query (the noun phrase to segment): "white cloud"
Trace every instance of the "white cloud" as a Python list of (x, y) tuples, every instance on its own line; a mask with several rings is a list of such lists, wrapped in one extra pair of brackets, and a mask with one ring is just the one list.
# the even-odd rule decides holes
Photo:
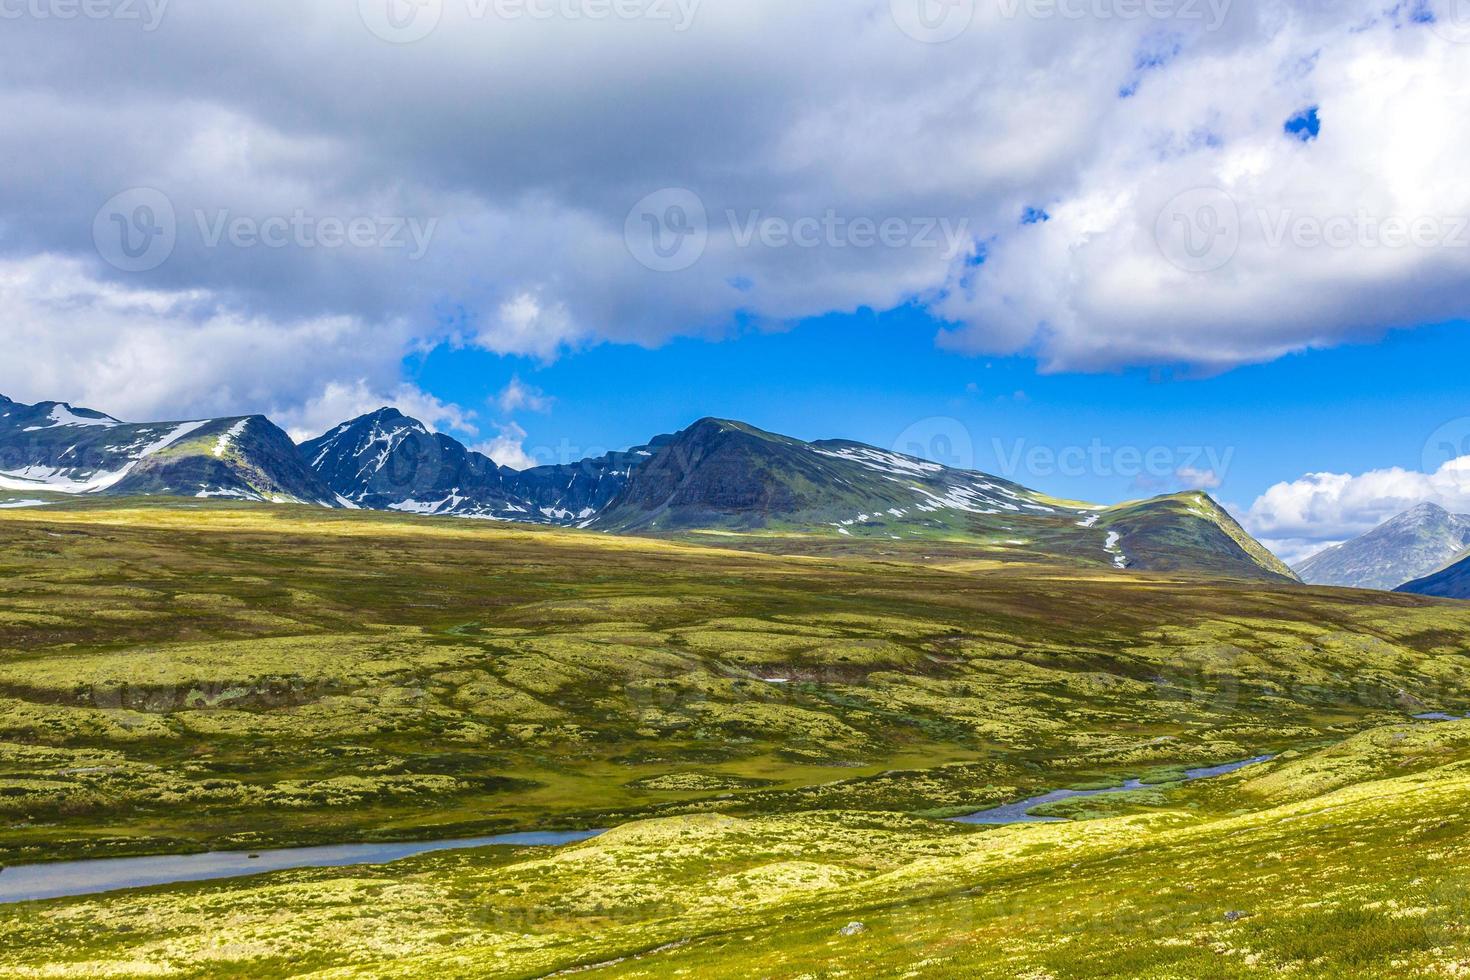
[[(1222, 368), (1458, 315), (1470, 298), (1470, 187), (1441, 162), (1470, 150), (1470, 135), (1411, 92), (1470, 93), (1470, 58), (1431, 29), (1349, 4), (1334, 18), (1282, 6), (1279, 20), (1260, 24), (1249, 44), (1192, 43), (1107, 114), (1113, 128), (1091, 158), (1081, 159), (1075, 184), (1045, 206), (1052, 218), (998, 237), (980, 267), (962, 274), (936, 306), (959, 324), (942, 342), (956, 349), (982, 351), (1036, 350), (1054, 370), (1097, 370), (1128, 363), (1186, 362), (1206, 369)], [(1283, 122), (1307, 106), (1320, 106), (1321, 133), (1307, 143), (1283, 133)], [(1395, 244), (1413, 222), (1429, 223), (1421, 244)], [(1212, 207), (1222, 235), (1212, 238), (1206, 207)], [(1194, 234), (1198, 265), (1184, 249), (1186, 234)]]
[(547, 412), (555, 400), (538, 388), (526, 384), (517, 376), (513, 376), (511, 380), (494, 400), (502, 411), (508, 414), (523, 409), (534, 412)]
[(385, 407), (391, 407), (435, 430), (472, 436), (478, 433), (474, 414), (451, 403), (446, 403), (410, 384), (401, 383), (386, 392), (375, 389), (363, 378), (350, 383), (329, 381), (320, 393), (299, 407), (285, 407), (271, 413), (273, 419), (285, 428), (298, 443), (313, 438), (343, 422)]
[(517, 470), (531, 469), (539, 464), (525, 450), (523, 445), (528, 433), (513, 421), (499, 425), (499, 433), (495, 438), (471, 448), (493, 459), (497, 464)]
[(65, 400), (135, 421), (265, 413), (299, 440), (313, 437), (340, 422), (389, 404), (437, 429), (475, 435), (474, 413), (444, 402), (398, 379), (400, 360), (414, 340), (402, 323), (371, 324), (347, 315), (281, 321), (247, 314), (208, 290), (171, 291), (146, 289), (95, 279), (86, 265), (75, 259), (45, 255), (18, 261), (0, 260), (0, 309), (4, 309), (6, 356), (0, 359), (0, 392), (21, 401)]
[(1219, 488), (1223, 482), (1221, 477), (1214, 469), (1185, 466), (1178, 469), (1175, 475), (1181, 487), (1188, 490), (1211, 490)]
[(271, 408), (287, 411), (320, 398), (334, 385), (361, 385), (388, 393), (399, 388), (399, 361), (414, 339), (402, 322), (374, 323), (343, 314), (279, 319), (250, 313), (210, 290), (149, 289), (97, 279), (80, 260), (44, 255), (21, 260), (0, 260), (0, 304), (5, 355), (0, 361), (0, 391), (23, 401), (58, 399), (96, 407), (121, 418), (148, 420), (255, 413)]
[(564, 303), (546, 301), (536, 293), (524, 291), (515, 294), (500, 305), (496, 316), (474, 334), (474, 341), (477, 345), (500, 354), (528, 355), (551, 361), (565, 348), (584, 338), (584, 332), (575, 325)]
[(1288, 561), (1299, 561), (1322, 549), (1360, 535), (1420, 503), (1435, 503), (1455, 513), (1470, 513), (1470, 455), (1446, 462), (1432, 474), (1394, 467), (1359, 474), (1315, 473), (1270, 487), (1242, 516), (1246, 528)]
[[(720, 336), (734, 320), (770, 326), (825, 312), (890, 307), (917, 299), (954, 323), (941, 342), (963, 352), (1034, 352), (1051, 368), (1092, 370), (1153, 361), (1221, 368), (1461, 313), (1470, 299), (1470, 247), (1313, 247), (1268, 241), (1277, 218), (1406, 217), (1470, 215), (1470, 187), (1447, 162), (1470, 158), (1460, 107), (1470, 98), (1470, 59), (1403, 3), (1386, 13), (1380, 0), (1235, 0), (1217, 31), (1203, 19), (1016, 17), (986, 3), (969, 31), (946, 45), (922, 45), (896, 28), (887, 0), (706, 0), (685, 32), (657, 20), (474, 19), (475, 5), (445, 4), (438, 30), (414, 44), (386, 44), (366, 30), (356, 4), (173, 4), (155, 32), (134, 24), (9, 20), (1, 37), (0, 154), (13, 163), (0, 190), (0, 251), (11, 263), (63, 255), (96, 286), (87, 313), (109, 317), (110, 370), (88, 351), (89, 381), (71, 380), (66, 344), (27, 345), (25, 328), (0, 322), (13, 372), (139, 406), (265, 403), (303, 411), (329, 381), (392, 395), (404, 349), (450, 342), (545, 360), (602, 340), (656, 344), (676, 335)], [(898, 219), (911, 233), (937, 221), (968, 228), (985, 249), (982, 265), (941, 246), (741, 246), (736, 227), (753, 218), (827, 220)], [(178, 216), (174, 253), (152, 272), (124, 275), (98, 262), (91, 234), (99, 205), (135, 185), (163, 190)], [(436, 222), (426, 248), (209, 245), (206, 225), (220, 214), (251, 219)], [(1160, 212), (1178, 192), (1200, 186), (1226, 190), (1246, 217), (1233, 260), (1209, 273), (1171, 265), (1154, 238)], [(662, 187), (689, 187), (702, 198), (710, 235), (702, 258), (684, 272), (653, 272), (636, 262), (623, 239), (631, 205)], [(1307, 105), (1320, 106), (1321, 136), (1305, 144), (1282, 133), (1283, 121)], [(210, 365), (203, 373), (158, 370), (182, 336), (181, 355)], [(1044, 208), (1051, 220), (1020, 225), (1025, 207)], [(127, 311), (109, 310), (106, 290), (120, 290)]]

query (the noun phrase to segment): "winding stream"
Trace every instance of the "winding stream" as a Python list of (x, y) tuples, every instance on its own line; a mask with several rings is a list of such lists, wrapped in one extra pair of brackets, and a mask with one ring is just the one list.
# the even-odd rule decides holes
[[(222, 852), (71, 861), (12, 866), (0, 870), (0, 904), (93, 894), (130, 888), (241, 877), (288, 869), (389, 863), (428, 852), (496, 846), (526, 846), (557, 847), (592, 839), (605, 830), (566, 832), (528, 832), (486, 837), (399, 843), (331, 845), (247, 852)], [(1131, 779), (1116, 787), (1091, 790), (1061, 790), (951, 819), (955, 822), (985, 825), (1068, 822), (1065, 818), (1030, 815), (1032, 809), (1052, 802), (1150, 788), (1140, 779)], [(1248, 760), (1184, 771), (1181, 781), (1190, 782), (1225, 775), (1275, 758), (1264, 754)], [(1415, 716), (1419, 721), (1459, 720), (1437, 712)]]
[[(1120, 786), (1094, 790), (1057, 790), (1043, 795), (981, 811), (961, 817), (951, 818), (955, 822), (989, 825), (1024, 823), (1070, 822), (1065, 818), (1030, 815), (1029, 811), (1044, 804), (1065, 800), (1144, 789), (1151, 786), (1138, 779), (1131, 779)], [(1185, 770), (1182, 781), (1189, 782), (1224, 775), (1271, 760), (1275, 756), (1263, 755), (1248, 760), (1211, 767)]]
[(83, 860), (6, 867), (0, 874), (0, 904), (97, 893), (129, 888), (246, 876), (287, 869), (388, 863), (426, 852), (494, 846), (534, 846), (555, 847), (587, 840), (604, 832), (596, 830), (575, 832), (535, 832), (466, 839), (378, 844), (331, 845), (250, 852), (210, 852), (193, 854)]

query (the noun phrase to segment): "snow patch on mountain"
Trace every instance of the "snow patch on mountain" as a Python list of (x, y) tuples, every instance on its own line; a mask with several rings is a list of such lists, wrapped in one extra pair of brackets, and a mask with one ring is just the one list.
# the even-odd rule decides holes
[[(176, 443), (209, 423), (205, 420), (179, 424), (159, 438), (149, 443), (136, 442), (118, 450), (130, 461), (120, 469), (78, 475), (72, 470), (32, 465), (16, 470), (0, 471), (0, 488), (13, 490), (42, 489), (68, 494), (86, 494), (106, 490), (125, 479), (141, 461)], [(148, 429), (146, 433), (156, 433), (158, 429)]]
[(1013, 503), (997, 500), (988, 493), (989, 485), (959, 486), (947, 488), (942, 496), (918, 486), (910, 487), (926, 501), (916, 506), (919, 511), (926, 512), (947, 509), (985, 515), (999, 514), (1003, 511), (1019, 511), (1019, 507)]
[(213, 450), (213, 457), (222, 459), (234, 441), (242, 435), (251, 420), (247, 418), (240, 421), (220, 436)]
[(945, 468), (941, 465), (894, 453), (866, 447), (848, 447), (838, 450), (831, 450), (813, 447), (813, 452), (819, 455), (855, 463), (876, 471), (896, 475), (909, 476), (939, 473)]
[(234, 489), (212, 488), (205, 488), (194, 495), (197, 499), (230, 498), (252, 501), (265, 501), (263, 497), (256, 494)]
[(410, 425), (400, 425), (388, 430), (375, 423), (373, 430), (355, 454), (360, 457), (366, 454), (376, 446), (382, 445), (377, 457), (359, 469), (360, 474), (381, 471), (387, 464), (398, 445), (408, 436), (422, 433), (422, 428), (416, 424)]
[(1132, 563), (1120, 546), (1121, 534), (1115, 531), (1109, 533), (1103, 549), (1112, 556), (1115, 567), (1125, 569)]
[(110, 428), (123, 424), (116, 419), (96, 413), (89, 415), (82, 415), (66, 403), (57, 403), (51, 409), (48, 419), (49, 424), (44, 426), (31, 426), (22, 431), (30, 432), (59, 427), (101, 427)]

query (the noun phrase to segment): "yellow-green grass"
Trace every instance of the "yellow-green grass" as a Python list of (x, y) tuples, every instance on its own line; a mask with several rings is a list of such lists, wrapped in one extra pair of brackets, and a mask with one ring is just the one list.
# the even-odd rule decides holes
[(431, 837), (539, 827), (608, 826), (650, 816), (701, 813), (778, 814), (824, 809), (909, 813), (976, 809), (1054, 788), (1331, 742), (1414, 711), (1470, 704), (1470, 609), (1429, 599), (955, 559), (763, 554), (587, 533), (298, 508), (169, 502), (90, 504), (0, 514), (0, 862), (328, 841)]
[(893, 814), (841, 811), (741, 817), (710, 814), (643, 821), (560, 851), (489, 849), (432, 855), (379, 867), (293, 871), (228, 882), (192, 884), (0, 908), (0, 973), (6, 976), (380, 976), (533, 977), (570, 969), (605, 977), (973, 976), (978, 977), (1454, 977), (1470, 963), (1470, 830), (1463, 803), (1470, 793), (1466, 725), (1413, 734), (1442, 747), (1436, 766), (1386, 778), (1377, 774), (1376, 732), (1302, 757), (1303, 764), (1332, 758), (1364, 779), (1308, 798), (1277, 798), (1271, 781), (1290, 772), (1293, 762), (1137, 796), (1158, 797), (1129, 815), (1075, 822), (980, 829)]

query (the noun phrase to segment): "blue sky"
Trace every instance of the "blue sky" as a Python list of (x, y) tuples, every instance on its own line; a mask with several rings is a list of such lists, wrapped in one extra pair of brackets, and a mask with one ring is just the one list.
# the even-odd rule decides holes
[[(1315, 350), (1206, 377), (1159, 369), (1133, 369), (1107, 373), (1041, 373), (1033, 358), (965, 356), (936, 348), (937, 322), (913, 306), (886, 314), (827, 315), (778, 333), (747, 331), (720, 341), (681, 339), (653, 348), (606, 343), (548, 363), (447, 346), (406, 365), (416, 384), (445, 401), (475, 408), (485, 422), (504, 415), (492, 403), (513, 376), (543, 391), (553, 402), (545, 412), (515, 412), (529, 454), (546, 461), (632, 445), (707, 415), (733, 418), (806, 439), (843, 437), (892, 448), (915, 425), (907, 444), (964, 454), (957, 441), (969, 437), (974, 466), (1058, 495), (1109, 502), (1181, 488), (1158, 466), (1116, 458), (1117, 450), (1166, 448), (1172, 468), (1218, 469), (1215, 496), (1246, 506), (1272, 484), (1315, 471), (1355, 473), (1387, 467), (1422, 468), (1427, 438), (1444, 424), (1470, 414), (1463, 368), (1470, 360), (1470, 333), (1459, 323), (1392, 332), (1378, 342)], [(1084, 447), (1087, 458), (1060, 455), (1069, 447)]]

